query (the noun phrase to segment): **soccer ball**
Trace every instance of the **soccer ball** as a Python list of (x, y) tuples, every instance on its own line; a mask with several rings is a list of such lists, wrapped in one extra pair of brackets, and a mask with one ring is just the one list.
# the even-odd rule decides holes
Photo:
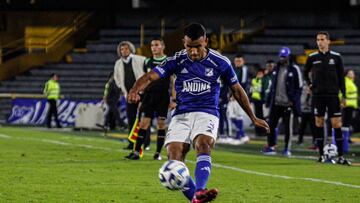
[(336, 145), (332, 144), (326, 144), (323, 149), (325, 158), (325, 161), (328, 162), (335, 163), (335, 161), (333, 159), (337, 156), (338, 152), (337, 154), (337, 149)]
[(170, 160), (166, 162), (165, 162), (159, 170), (159, 178), (162, 185), (168, 189), (173, 190), (178, 190), (183, 188), (187, 183), (190, 177), (190, 174), (188, 169), (184, 163), (180, 161), (174, 160)]

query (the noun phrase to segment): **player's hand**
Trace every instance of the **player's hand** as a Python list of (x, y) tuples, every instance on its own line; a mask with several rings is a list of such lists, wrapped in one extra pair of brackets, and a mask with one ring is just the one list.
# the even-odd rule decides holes
[(260, 127), (265, 129), (267, 134), (271, 133), (270, 132), (270, 128), (266, 121), (258, 118), (255, 118), (255, 120), (253, 122), (256, 127)]
[(130, 89), (130, 90), (127, 96), (127, 102), (130, 103), (136, 103), (140, 101), (140, 96), (134, 89)]
[(169, 109), (171, 109), (171, 110), (176, 108), (177, 105), (176, 102), (170, 101), (169, 105)]
[(306, 89), (306, 93), (309, 94), (313, 93), (312, 92), (312, 84), (308, 85), (307, 85)]

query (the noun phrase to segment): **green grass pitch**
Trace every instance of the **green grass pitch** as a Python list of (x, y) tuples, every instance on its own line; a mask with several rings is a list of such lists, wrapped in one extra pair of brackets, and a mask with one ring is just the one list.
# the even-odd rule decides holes
[[(90, 132), (64, 132), (48, 131), (38, 128), (0, 127), (0, 202), (104, 202), (139, 203), (175, 203), (188, 202), (180, 191), (169, 191), (161, 186), (158, 177), (158, 170), (164, 161), (156, 161), (152, 160), (153, 151), (146, 151), (143, 159), (138, 161), (130, 161), (122, 158), (130, 152), (122, 149), (127, 144), (116, 139), (108, 139)], [(220, 191), (219, 195), (215, 202), (225, 203), (276, 202), (337, 202), (342, 203), (359, 202), (360, 196), (360, 166), (345, 166), (315, 163), (314, 159), (296, 158), (286, 158), (279, 156), (271, 157), (263, 156), (258, 151), (261, 144), (252, 144), (233, 147), (217, 146), (212, 155), (213, 164), (212, 173), (208, 184), (208, 188), (217, 187)], [(188, 155), (186, 163), (193, 175), (195, 155), (192, 150)], [(300, 149), (292, 153), (308, 157)], [(359, 162), (356, 158), (352, 158), (354, 162)], [(314, 157), (316, 152), (309, 152)]]

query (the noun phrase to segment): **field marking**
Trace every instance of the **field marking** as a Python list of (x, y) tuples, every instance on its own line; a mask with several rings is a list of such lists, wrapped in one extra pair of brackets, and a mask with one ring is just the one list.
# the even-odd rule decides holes
[(8, 139), (12, 138), (9, 136), (4, 134), (0, 134), (0, 138)]
[[(344, 183), (337, 181), (332, 181), (314, 178), (292, 177), (293, 176), (279, 175), (261, 172), (230, 166), (220, 164), (212, 163), (212, 166), (219, 168), (221, 168), (231, 170), (248, 174), (263, 176), (267, 177), (283, 179), (290, 180), (300, 180), (314, 182), (323, 183), (332, 185), (348, 187), (353, 188), (360, 189), (360, 185), (356, 185)], [(128, 150), (116, 149), (105, 147), (99, 147), (91, 145), (85, 144), (79, 144), (69, 143), (51, 139), (47, 139), (23, 137), (14, 137), (3, 134), (0, 134), (0, 138), (10, 139), (29, 140), (37, 141), (54, 144), (60, 145), (73, 146), (91, 149), (96, 149), (109, 151), (113, 151), (128, 152)], [(187, 164), (188, 163), (196, 164), (196, 162), (191, 160), (186, 160)], [(144, 154), (147, 155), (149, 154)]]

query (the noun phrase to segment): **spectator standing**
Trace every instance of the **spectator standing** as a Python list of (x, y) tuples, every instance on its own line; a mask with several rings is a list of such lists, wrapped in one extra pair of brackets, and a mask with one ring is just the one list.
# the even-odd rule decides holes
[(268, 136), (268, 144), (264, 150), (264, 154), (269, 155), (276, 154), (275, 148), (276, 144), (276, 135), (275, 130), (278, 124), (279, 119), (282, 118), (283, 123), (285, 128), (285, 136), (284, 140), (285, 144), (283, 152), (282, 152), (284, 156), (290, 156), (291, 154), (289, 147), (290, 135), (290, 128), (293, 128), (290, 124), (292, 110), (295, 116), (300, 114), (300, 101), (302, 85), (303, 81), (301, 72), (298, 66), (297, 66), (289, 59), (291, 53), (289, 47), (284, 47), (280, 49), (279, 57), (279, 61), (273, 72), (272, 84), (270, 93), (271, 97), (269, 107), (270, 105), (270, 114), (269, 119), (270, 129), (270, 133)]
[(112, 71), (109, 75), (107, 83), (106, 83), (104, 92), (103, 101), (106, 103), (108, 111), (105, 117), (105, 126), (109, 128), (110, 130), (114, 130), (117, 124), (121, 127), (125, 127), (125, 125), (121, 118), (120, 120), (120, 115), (118, 107), (119, 107), (119, 102), (121, 91), (116, 85), (115, 81), (114, 80), (113, 72)]
[[(121, 41), (118, 46), (117, 51), (119, 58), (115, 63), (114, 72), (114, 79), (116, 84), (121, 90), (125, 97), (127, 96), (128, 92), (132, 87), (137, 79), (141, 77), (144, 73), (143, 69), (144, 63), (146, 58), (144, 56), (136, 55), (135, 52), (135, 46), (131, 42), (127, 41)], [(132, 103), (126, 102), (126, 112), (128, 123), (128, 128), (129, 133), (130, 133), (136, 119), (138, 107), (138, 103)], [(129, 144), (125, 149), (133, 149), (133, 144), (129, 140)]]

